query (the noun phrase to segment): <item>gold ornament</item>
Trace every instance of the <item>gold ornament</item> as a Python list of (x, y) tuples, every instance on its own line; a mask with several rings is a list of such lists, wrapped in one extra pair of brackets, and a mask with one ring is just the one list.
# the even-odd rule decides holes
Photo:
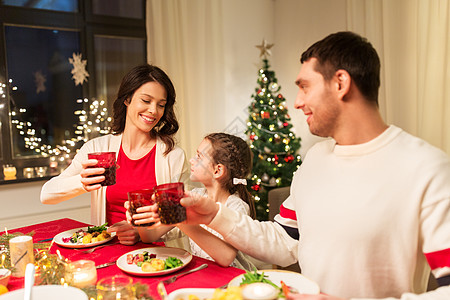
[(260, 57), (262, 57), (266, 58), (266, 57), (271, 55), (270, 47), (271, 48), (275, 45), (273, 44), (268, 44), (266, 40), (264, 38), (261, 45), (256, 45), (257, 48), (260, 49)]

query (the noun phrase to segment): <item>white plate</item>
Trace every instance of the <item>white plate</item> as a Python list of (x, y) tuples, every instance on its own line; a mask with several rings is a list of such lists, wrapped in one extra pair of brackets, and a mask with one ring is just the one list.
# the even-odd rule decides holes
[[(192, 259), (192, 255), (188, 252), (183, 249), (178, 248), (166, 247), (152, 247), (148, 248), (144, 248), (128, 252), (119, 257), (116, 263), (119, 268), (125, 272), (135, 275), (140, 276), (156, 276), (163, 275), (174, 272), (180, 269), (185, 267)], [(146, 251), (150, 254), (156, 254), (156, 257), (163, 260), (169, 257), (175, 257), (179, 259), (183, 262), (183, 265), (175, 268), (160, 271), (150, 272), (145, 272), (139, 267), (135, 264), (127, 264), (127, 255), (130, 254), (134, 255), (142, 253)]]
[(114, 238), (114, 237), (116, 233), (115, 232), (111, 233), (111, 237), (104, 240), (92, 243), (84, 244), (76, 244), (69, 242), (67, 243), (63, 242), (63, 238), (68, 238), (72, 236), (73, 234), (81, 229), (87, 232), (88, 228), (89, 227), (81, 227), (83, 228), (78, 228), (69, 230), (58, 234), (53, 239), (55, 243), (61, 246), (71, 248), (84, 248), (91, 247), (106, 243)]
[[(264, 275), (267, 275), (267, 278), (275, 284), (281, 287), (281, 281), (283, 281), (286, 285), (297, 289), (299, 293), (310, 294), (320, 294), (320, 289), (318, 284), (299, 273), (290, 271), (282, 270), (259, 270), (256, 272), (260, 273), (264, 272)], [(239, 286), (243, 278), (243, 274), (234, 278), (229, 282), (229, 286)]]
[(198, 297), (200, 299), (211, 299), (215, 290), (214, 288), (183, 288), (175, 290), (168, 295), (168, 300), (187, 300), (189, 299), (189, 295), (194, 295)]
[[(32, 289), (32, 300), (58, 300), (62, 299), (67, 300), (88, 300), (88, 296), (80, 289), (73, 287), (66, 287), (59, 285), (42, 285), (38, 286), (34, 286)], [(1, 300), (24, 300), (24, 288), (19, 290), (9, 292), (0, 296)]]

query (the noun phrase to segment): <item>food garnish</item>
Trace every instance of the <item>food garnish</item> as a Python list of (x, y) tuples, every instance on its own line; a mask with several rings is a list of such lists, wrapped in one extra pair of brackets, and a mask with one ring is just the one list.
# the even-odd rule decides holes
[(285, 298), (288, 298), (289, 292), (290, 294), (289, 287), (282, 281), (280, 281), (281, 285), (281, 287), (283, 294)]
[(165, 259), (157, 258), (155, 254), (150, 253), (146, 251), (142, 252), (144, 253), (134, 254), (136, 255), (130, 254), (127, 255), (127, 264), (135, 264), (140, 267), (143, 272), (152, 272), (159, 271), (176, 268), (183, 265), (183, 262), (179, 259), (175, 257), (168, 257)]
[(63, 243), (83, 244), (87, 244), (94, 243), (105, 240), (112, 236), (106, 231), (107, 227), (107, 223), (100, 226), (89, 226), (87, 230), (80, 229), (76, 232), (72, 234), (72, 236), (66, 238), (62, 238)]
[(267, 283), (273, 286), (281, 291), (281, 288), (267, 278), (269, 277), (263, 273), (265, 272), (259, 273), (258, 273), (256, 269), (252, 272), (248, 271), (244, 274), (241, 282), (240, 285), (242, 285), (259, 282), (266, 283)]
[(260, 282), (265, 283), (267, 283), (279, 290), (279, 298), (288, 298), (288, 294), (291, 293), (299, 293), (296, 289), (291, 287), (287, 285), (282, 281), (279, 283), (281, 283), (281, 287), (280, 287), (268, 279), (268, 276), (263, 273), (265, 272), (257, 273), (259, 272), (255, 269), (253, 272), (247, 271), (246, 272), (243, 276), (240, 286), (246, 285), (247, 284)]

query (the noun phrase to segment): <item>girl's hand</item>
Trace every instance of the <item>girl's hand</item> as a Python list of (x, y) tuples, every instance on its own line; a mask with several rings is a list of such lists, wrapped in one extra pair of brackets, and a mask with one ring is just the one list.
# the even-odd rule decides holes
[(94, 167), (98, 162), (98, 161), (94, 159), (89, 159), (91, 160), (84, 161), (82, 164), (82, 168), (83, 168), (80, 174), (81, 178), (81, 182), (83, 185), (85, 190), (89, 192), (99, 189), (101, 187), (100, 183), (104, 180), (105, 180), (105, 176), (101, 174), (105, 173), (105, 169), (103, 168), (98, 168)]
[(132, 225), (134, 221), (134, 224), (137, 225), (149, 223), (155, 223), (152, 227), (158, 223), (159, 225), (159, 219), (158, 208), (157, 204), (152, 204), (154, 205), (140, 207), (136, 209), (136, 213), (135, 214), (131, 214), (130, 209), (130, 205), (129, 201), (124, 202), (124, 206), (127, 210), (126, 212), (127, 222), (131, 225)]

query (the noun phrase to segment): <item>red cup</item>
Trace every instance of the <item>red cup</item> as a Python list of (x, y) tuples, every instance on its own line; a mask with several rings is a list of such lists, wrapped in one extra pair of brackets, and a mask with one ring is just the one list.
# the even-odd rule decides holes
[(181, 198), (183, 198), (184, 194), (184, 184), (181, 182), (177, 182), (175, 183), (171, 183), (159, 185), (154, 187), (155, 195), (155, 201), (158, 205), (158, 209), (160, 220), (162, 224), (176, 224), (182, 222), (186, 219), (186, 209), (180, 203)]
[[(145, 189), (140, 189), (142, 190), (137, 190), (128, 192), (128, 199), (130, 203), (130, 207), (129, 211), (131, 216), (136, 213), (136, 209), (140, 207), (147, 206), (154, 204), (154, 202), (152, 198), (153, 192), (153, 190)], [(132, 220), (132, 225), (135, 226), (152, 226), (155, 222), (151, 222), (142, 224), (135, 224), (135, 220)]]
[(88, 159), (95, 159), (99, 162), (93, 167), (98, 167), (106, 169), (103, 175), (105, 176), (105, 180), (100, 183), (103, 186), (107, 186), (114, 185), (116, 182), (116, 153), (114, 152), (97, 152), (93, 153), (88, 153)]

